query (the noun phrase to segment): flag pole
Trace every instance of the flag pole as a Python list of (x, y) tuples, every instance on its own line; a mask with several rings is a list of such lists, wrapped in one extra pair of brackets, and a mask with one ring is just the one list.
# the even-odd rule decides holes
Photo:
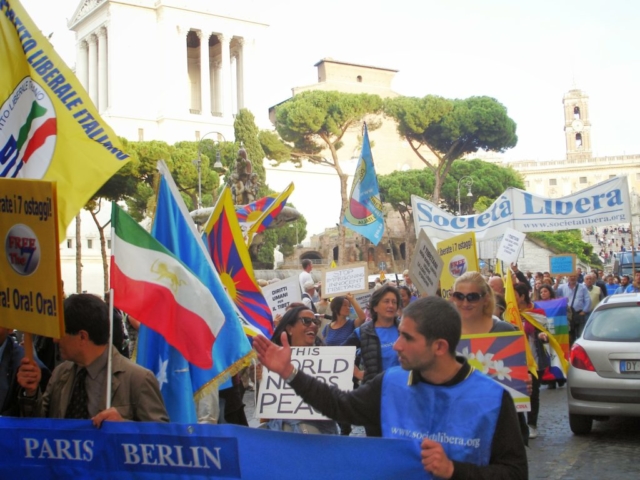
[[(106, 396), (106, 409), (110, 409), (111, 405), (112, 379), (113, 344), (114, 316), (114, 292), (113, 288), (109, 288), (109, 330), (108, 353)], [(111, 255), (113, 258), (115, 243), (113, 240), (115, 239), (115, 228), (113, 220), (111, 224)], [(116, 207), (116, 203), (112, 201), (112, 211)], [(111, 218), (113, 219), (113, 213)]]

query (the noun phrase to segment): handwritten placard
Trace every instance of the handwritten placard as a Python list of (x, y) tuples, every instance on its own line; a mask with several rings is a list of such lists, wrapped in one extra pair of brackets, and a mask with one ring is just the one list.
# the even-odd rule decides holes
[(496, 258), (503, 261), (509, 266), (513, 263), (517, 263), (520, 251), (524, 243), (526, 236), (526, 234), (517, 231), (511, 228), (507, 228), (498, 249), (496, 253)]
[(368, 308), (370, 301), (371, 295), (373, 294), (374, 290), (375, 289), (370, 289), (368, 292), (356, 295), (354, 295), (354, 297), (356, 301), (362, 309), (367, 308)]
[(348, 293), (356, 294), (359, 293), (364, 293), (369, 291), (367, 265), (366, 263), (359, 263), (347, 266), (323, 271), (322, 288), (322, 293), (323, 297), (327, 298)]
[[(344, 391), (351, 391), (353, 387), (352, 377), (355, 360), (355, 347), (330, 347), (292, 347), (292, 364), (301, 371), (316, 378), (324, 383), (335, 386)], [(284, 380), (279, 375), (264, 368), (255, 411), (256, 418), (277, 419), (321, 420), (327, 418), (304, 402)]]
[(551, 275), (568, 275), (576, 272), (576, 256), (573, 254), (567, 254), (563, 255), (549, 256), (549, 270)]
[(442, 259), (438, 254), (438, 250), (433, 244), (424, 230), (421, 230), (418, 239), (409, 270), (411, 279), (421, 293), (430, 296), (436, 295), (440, 277), (444, 263)]
[(287, 307), (292, 303), (301, 301), (301, 295), (298, 277), (297, 276), (293, 276), (266, 286), (262, 288), (263, 295), (269, 306), (274, 317), (277, 313), (283, 315)]

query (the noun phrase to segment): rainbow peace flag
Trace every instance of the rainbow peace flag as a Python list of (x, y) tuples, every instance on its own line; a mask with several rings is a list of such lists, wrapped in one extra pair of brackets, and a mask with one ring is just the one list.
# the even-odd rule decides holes
[[(564, 355), (565, 360), (569, 360), (569, 353), (570, 349), (569, 342), (569, 327), (567, 317), (567, 313), (568, 299), (564, 297), (556, 299), (535, 302), (535, 307), (544, 310), (548, 321), (548, 330), (552, 334), (559, 344)], [(550, 355), (551, 365), (544, 373), (542, 377), (543, 381), (561, 380), (565, 380), (566, 376), (563, 370), (561, 361), (556, 353), (552, 348), (547, 348)]]
[(255, 278), (247, 245), (245, 244), (235, 211), (230, 190), (225, 187), (204, 230), (205, 241), (214, 265), (227, 292), (236, 306), (241, 316), (253, 329), (245, 327), (245, 332), (252, 336), (257, 333), (256, 329), (267, 337), (271, 337), (273, 330), (273, 322), (271, 311)]

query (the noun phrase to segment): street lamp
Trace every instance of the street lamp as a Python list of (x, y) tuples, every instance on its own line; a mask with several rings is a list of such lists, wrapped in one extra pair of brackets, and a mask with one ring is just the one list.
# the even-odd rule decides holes
[(297, 223), (290, 223), (289, 226), (289, 228), (293, 227), (295, 228), (296, 236), (296, 247), (300, 246), (299, 245), (298, 234), (298, 228)]
[(468, 190), (467, 197), (472, 197), (473, 195), (471, 191), (471, 187), (473, 183), (473, 178), (469, 176), (464, 176), (458, 181), (457, 191), (458, 211), (458, 215), (462, 215), (461, 206), (461, 200), (460, 191), (461, 185), (465, 186)]
[[(198, 146), (198, 158), (192, 162), (196, 164), (198, 173), (198, 209), (202, 208), (201, 178), (201, 149), (203, 140), (210, 134), (216, 134), (220, 137), (222, 137), (222, 141), (227, 141), (222, 133), (215, 131), (206, 133), (199, 141)], [(226, 171), (221, 162), (220, 153), (220, 148), (218, 148), (216, 152), (216, 160), (213, 166), (213, 170), (219, 173)], [(219, 145), (220, 141), (218, 138), (217, 142)]]

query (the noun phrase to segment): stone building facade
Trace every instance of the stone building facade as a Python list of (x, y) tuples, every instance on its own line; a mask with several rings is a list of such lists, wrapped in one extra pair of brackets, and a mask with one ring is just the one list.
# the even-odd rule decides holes
[(204, 0), (82, 0), (69, 22), (69, 28), (75, 32), (77, 41), (76, 74), (102, 116), (118, 134), (130, 140), (163, 140), (171, 144), (181, 140), (198, 140), (212, 130), (222, 133), (226, 140), (233, 140), (233, 122), (235, 113), (242, 108), (255, 109), (256, 82), (251, 82), (257, 41), (268, 25), (233, 12), (232, 2), (225, 5)]

